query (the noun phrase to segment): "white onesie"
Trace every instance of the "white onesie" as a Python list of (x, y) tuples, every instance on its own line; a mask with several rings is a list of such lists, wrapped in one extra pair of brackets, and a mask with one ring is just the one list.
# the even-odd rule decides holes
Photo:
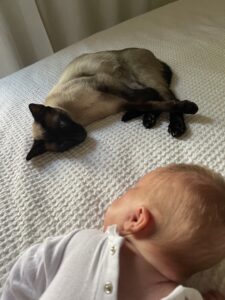
[[(120, 248), (123, 242), (123, 238), (116, 233), (116, 226), (110, 226), (105, 233), (98, 230), (87, 230), (75, 231), (65, 236), (61, 236), (47, 239), (44, 243), (35, 245), (29, 248), (18, 260), (11, 271), (4, 287), (1, 300), (70, 300), (117, 300), (117, 294), (119, 271), (119, 256)], [(161, 300), (204, 300), (198, 291), (190, 288), (186, 288), (182, 286), (178, 286), (173, 292)]]

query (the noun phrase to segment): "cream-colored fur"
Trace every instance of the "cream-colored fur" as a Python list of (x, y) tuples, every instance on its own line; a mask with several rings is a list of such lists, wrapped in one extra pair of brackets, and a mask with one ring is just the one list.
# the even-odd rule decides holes
[[(126, 49), (122, 51), (106, 51), (89, 54), (85, 54), (78, 57), (69, 64), (61, 76), (57, 84), (53, 87), (45, 101), (45, 105), (54, 107), (61, 108), (68, 112), (71, 118), (75, 121), (83, 125), (87, 125), (95, 121), (124, 110), (124, 106), (127, 101), (120, 97), (101, 92), (96, 89), (97, 84), (109, 86), (115, 89), (122, 89), (126, 86), (132, 89), (139, 89), (145, 86), (159, 89), (163, 95), (166, 95), (167, 86), (161, 75), (162, 67), (160, 61), (149, 51), (145, 49)], [(141, 74), (141, 80), (138, 79)]]
[(127, 102), (122, 98), (112, 95), (104, 93), (97, 91), (90, 87), (84, 84), (76, 84), (77, 79), (71, 79), (64, 83), (58, 83), (50, 93), (45, 102), (45, 105), (53, 107), (60, 108), (66, 111), (70, 116), (72, 120), (84, 126), (113, 114), (115, 114), (123, 109), (123, 105)]

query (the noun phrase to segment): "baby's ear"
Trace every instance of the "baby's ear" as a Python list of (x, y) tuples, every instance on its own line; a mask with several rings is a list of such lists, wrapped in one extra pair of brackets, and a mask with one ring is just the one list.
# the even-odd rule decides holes
[(27, 161), (32, 159), (33, 157), (38, 156), (46, 152), (47, 152), (44, 141), (40, 140), (34, 140), (34, 142), (32, 146), (30, 151), (28, 153), (26, 157), (26, 159)]
[(29, 109), (31, 113), (34, 118), (35, 121), (40, 122), (44, 117), (47, 110), (47, 107), (41, 104), (35, 104), (31, 103), (30, 105), (29, 103)]
[(150, 212), (146, 207), (138, 207), (130, 214), (128, 219), (124, 222), (124, 224), (123, 228), (124, 234), (131, 234), (140, 236), (144, 237), (146, 235), (150, 235), (153, 231), (155, 226), (154, 219), (153, 215)]

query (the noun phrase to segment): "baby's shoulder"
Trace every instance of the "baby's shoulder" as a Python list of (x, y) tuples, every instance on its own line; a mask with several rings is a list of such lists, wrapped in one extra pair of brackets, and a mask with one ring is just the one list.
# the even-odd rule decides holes
[(66, 248), (66, 254), (69, 254), (72, 250), (73, 254), (75, 250), (77, 252), (81, 251), (81, 252), (85, 251), (89, 249), (94, 249), (98, 244), (103, 242), (106, 238), (106, 235), (101, 230), (93, 229), (84, 229), (78, 231), (73, 235), (68, 244)]

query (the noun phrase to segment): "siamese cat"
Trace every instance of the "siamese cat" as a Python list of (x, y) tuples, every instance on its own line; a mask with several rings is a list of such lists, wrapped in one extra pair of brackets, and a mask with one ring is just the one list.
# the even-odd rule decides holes
[(30, 104), (29, 107), (34, 119), (33, 128), (33, 136), (34, 140), (33, 145), (26, 158), (28, 161), (34, 157), (49, 151), (54, 151), (63, 152), (83, 142), (87, 135), (85, 127), (91, 123), (122, 111), (125, 112), (122, 118), (124, 122), (128, 121), (139, 116), (143, 116), (143, 123), (144, 127), (149, 128), (153, 127), (161, 112), (169, 112), (169, 124), (168, 131), (174, 137), (178, 137), (184, 133), (186, 129), (183, 114), (194, 114), (199, 110), (196, 104), (188, 100), (180, 101), (176, 98), (170, 87), (172, 76), (172, 72), (169, 66), (155, 57), (153, 53), (147, 49), (133, 48), (128, 48), (121, 50), (105, 51), (81, 55), (75, 59), (68, 65), (57, 83), (50, 92), (43, 105), (37, 104)]

